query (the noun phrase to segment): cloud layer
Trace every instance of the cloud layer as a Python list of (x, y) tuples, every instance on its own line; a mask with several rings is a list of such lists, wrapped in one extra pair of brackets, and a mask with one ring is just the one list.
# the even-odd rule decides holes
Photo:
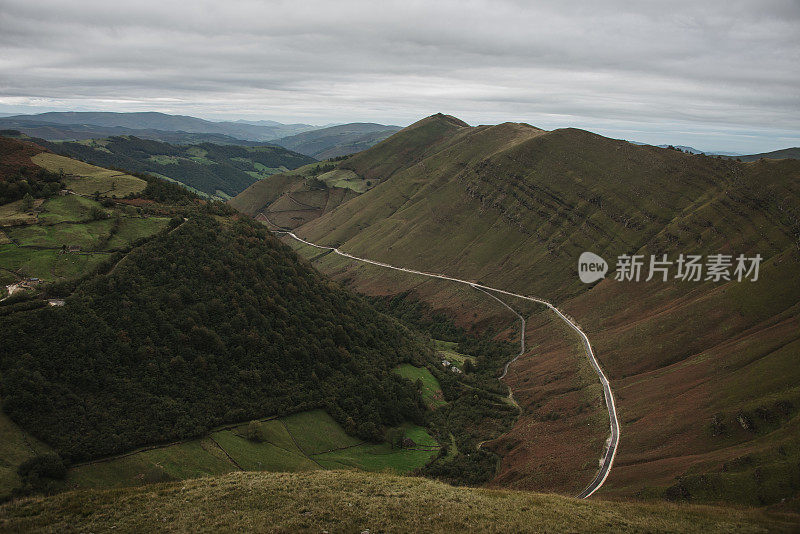
[(192, 3), (142, 0), (128, 4), (87, 0), (0, 0), (0, 111), (19, 112), (42, 109), (155, 110), (214, 118), (254, 118), (321, 123), (363, 120), (404, 124), (440, 110), (473, 123), (524, 121), (543, 127), (579, 126), (613, 136), (652, 142), (692, 143), (700, 148), (752, 151), (800, 144), (800, 5), (796, 1), (652, 2), (580, 2), (474, 1), (332, 2), (196, 1)]

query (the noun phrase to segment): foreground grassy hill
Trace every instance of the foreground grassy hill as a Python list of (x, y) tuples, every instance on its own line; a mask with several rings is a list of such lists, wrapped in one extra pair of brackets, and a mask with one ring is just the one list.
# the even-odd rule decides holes
[[(794, 363), (800, 341), (797, 273), (800, 269), (799, 236), (800, 161), (788, 159), (748, 163), (626, 143), (570, 128), (548, 132), (523, 124), (469, 127), (454, 118), (438, 115), (422, 120), (370, 149), (338, 163), (337, 170), (347, 169), (376, 184), (364, 193), (295, 230), (301, 236), (361, 256), (426, 271), (440, 272), (552, 300), (576, 319), (588, 333), (616, 391), (623, 434), (616, 463), (603, 491), (610, 494), (763, 504), (793, 497), (800, 488), (797, 416), (800, 399), (796, 384), (800, 376)], [(579, 366), (581, 345), (571, 346), (568, 330), (559, 335), (545, 311), (528, 308), (528, 338), (542, 343), (513, 366), (507, 380), (525, 413), (507, 438), (486, 445), (504, 456), (496, 485), (575, 492), (581, 489), (573, 473), (595, 466), (602, 446), (585, 446), (607, 435), (592, 414), (604, 415), (595, 376)], [(622, 254), (667, 254), (674, 262), (679, 254), (763, 256), (758, 282), (654, 280), (636, 283), (613, 280), (616, 258)], [(319, 268), (366, 291), (380, 294), (419, 286), (420, 279), (397, 275), (309, 251)], [(577, 257), (588, 249), (609, 260), (611, 274), (597, 284), (583, 285), (577, 277)], [(471, 323), (458, 293), (423, 287), (420, 295)]]
[(52, 497), (17, 501), (0, 507), (0, 530), (21, 532), (94, 531), (145, 532), (231, 532), (235, 531), (294, 532), (384, 532), (451, 532), (460, 531), (505, 532), (773, 532), (792, 531), (797, 526), (796, 517), (755, 511), (707, 507), (575, 500), (560, 496), (497, 490), (457, 488), (425, 479), (353, 472), (313, 472), (298, 474), (272, 474), (240, 473), (132, 489), (71, 492)]

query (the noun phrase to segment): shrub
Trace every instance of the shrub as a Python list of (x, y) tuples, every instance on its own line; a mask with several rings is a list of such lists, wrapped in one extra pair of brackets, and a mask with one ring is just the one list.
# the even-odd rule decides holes
[(256, 419), (247, 424), (245, 431), (245, 438), (256, 443), (260, 443), (264, 441), (263, 434), (259, 423)]
[(24, 480), (22, 481), (47, 478), (48, 479), (61, 480), (65, 478), (67, 470), (62, 458), (56, 454), (49, 454), (36, 456), (25, 461), (18, 468), (18, 474)]

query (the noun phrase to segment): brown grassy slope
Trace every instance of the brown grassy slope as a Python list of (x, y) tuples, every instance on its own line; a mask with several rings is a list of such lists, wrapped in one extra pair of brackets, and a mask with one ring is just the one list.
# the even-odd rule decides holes
[(426, 479), (354, 472), (335, 471), (297, 474), (234, 473), (222, 476), (117, 490), (70, 492), (52, 497), (23, 500), (0, 507), (0, 530), (20, 532), (104, 531), (135, 532), (217, 532), (250, 531), (279, 532), (387, 532), (697, 532), (746, 532), (789, 531), (796, 526), (796, 516), (770, 516), (760, 511), (691, 506), (659, 505), (580, 501), (559, 496), (495, 490), (456, 488)]
[[(793, 343), (797, 339), (798, 259), (800, 163), (792, 160), (740, 163), (627, 143), (572, 129), (544, 132), (525, 125), (507, 124), (490, 127), (456, 128), (430, 146), (415, 148), (403, 167), (397, 161), (382, 184), (299, 229), (300, 236), (340, 247), (355, 254), (423, 270), (437, 271), (551, 299), (566, 308), (588, 331), (619, 395), (622, 432), (619, 463), (607, 492), (658, 494), (671, 485), (674, 494), (709, 500), (728, 499), (759, 504), (795, 494), (800, 483), (795, 462), (798, 437), (787, 431), (800, 403), (794, 384), (799, 380)], [(760, 253), (765, 259), (760, 283), (662, 283), (618, 284), (608, 279), (590, 289), (579, 282), (575, 273), (578, 254), (589, 249), (612, 261), (621, 253)], [(538, 484), (542, 474), (528, 467), (552, 444), (533, 435), (532, 453), (505, 464), (501, 470), (522, 487)], [(543, 383), (519, 393), (535, 401), (520, 425), (546, 418), (539, 397), (548, 391)], [(379, 168), (384, 154), (359, 153), (362, 168)], [(575, 371), (567, 362), (554, 358), (546, 372)], [(747, 430), (737, 421), (740, 414), (765, 420)], [(726, 434), (713, 436), (712, 417), (721, 414)], [(566, 441), (551, 455), (557, 458), (576, 450)], [(426, 127), (446, 128), (433, 116)], [(519, 365), (538, 365), (533, 354)], [(560, 467), (553, 460), (553, 480)], [(739, 466), (734, 478), (730, 461)]]
[(366, 151), (354, 155), (343, 162), (339, 167), (353, 171), (364, 178), (377, 181), (384, 180), (400, 169), (406, 168), (411, 164), (415, 163), (436, 147), (438, 143), (463, 128), (468, 128), (467, 124), (454, 117), (440, 113), (416, 122)]
[(4, 180), (7, 176), (15, 175), (22, 169), (26, 169), (32, 171), (36, 171), (40, 168), (31, 161), (31, 157), (46, 150), (36, 144), (26, 141), (0, 136), (0, 180)]
[(278, 174), (272, 176), (267, 179), (257, 181), (251, 185), (244, 191), (229, 201), (232, 206), (238, 210), (251, 216), (254, 216), (264, 208), (279, 198), (285, 191), (297, 186), (298, 179), (293, 176), (285, 174)]
[(308, 180), (311, 165), (292, 172), (275, 175), (257, 182), (229, 201), (233, 207), (274, 227), (296, 228), (332, 210), (357, 195), (353, 190), (340, 187), (328, 187), (321, 189), (313, 187)]

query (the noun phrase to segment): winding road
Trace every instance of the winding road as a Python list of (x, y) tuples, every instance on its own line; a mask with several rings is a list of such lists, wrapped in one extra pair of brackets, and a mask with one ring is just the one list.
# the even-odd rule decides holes
[(523, 317), (506, 303), (490, 292), (496, 293), (526, 300), (544, 305), (552, 311), (581, 337), (587, 357), (600, 380), (604, 393), (604, 397), (610, 420), (610, 436), (607, 442), (601, 466), (595, 477), (590, 483), (576, 498), (584, 499), (590, 497), (604, 484), (610, 472), (617, 452), (619, 439), (619, 426), (614, 397), (608, 380), (601, 368), (597, 360), (587, 335), (569, 318), (557, 308), (546, 300), (540, 298), (527, 296), (491, 287), (481, 284), (436, 273), (432, 273), (409, 269), (351, 255), (336, 248), (316, 244), (305, 240), (288, 230), (273, 230), (274, 233), (287, 235), (299, 242), (315, 248), (331, 251), (341, 256), (354, 260), (398, 271), (465, 284), (485, 292), (516, 314), (522, 320), (521, 352), (505, 365), (501, 379), (506, 376), (510, 364), (517, 360), (525, 351), (525, 321)]

